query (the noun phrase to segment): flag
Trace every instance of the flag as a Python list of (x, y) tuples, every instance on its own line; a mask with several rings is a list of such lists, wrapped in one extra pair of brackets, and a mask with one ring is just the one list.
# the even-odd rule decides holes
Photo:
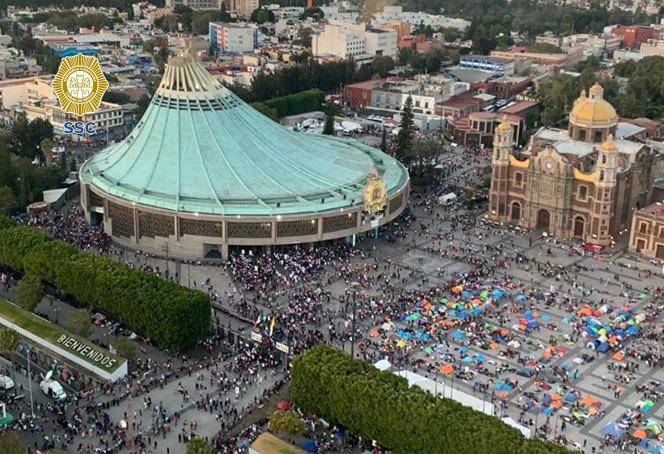
[(254, 327), (258, 326), (261, 322), (262, 314), (259, 314), (255, 322), (254, 323)]
[(273, 316), (271, 322), (270, 321), (269, 332), (269, 336), (271, 337), (273, 333), (273, 330), (276, 324), (276, 316)]

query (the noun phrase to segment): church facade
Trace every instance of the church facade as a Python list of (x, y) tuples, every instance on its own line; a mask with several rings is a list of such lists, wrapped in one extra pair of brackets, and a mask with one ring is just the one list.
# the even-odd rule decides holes
[(610, 245), (617, 234), (630, 228), (633, 212), (650, 203), (653, 153), (639, 138), (644, 129), (631, 124), (619, 122), (615, 109), (604, 99), (602, 86), (595, 84), (587, 94), (583, 91), (570, 111), (568, 129), (542, 128), (533, 135), (527, 150), (516, 154), (513, 149), (513, 129), (508, 123), (502, 123), (495, 130), (488, 218), (500, 222), (514, 222), (527, 229), (541, 230), (561, 239), (578, 238), (583, 241), (599, 245)]

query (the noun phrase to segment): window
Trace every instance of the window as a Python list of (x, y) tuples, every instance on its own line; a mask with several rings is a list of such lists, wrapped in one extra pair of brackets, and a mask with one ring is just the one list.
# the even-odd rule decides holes
[(603, 137), (602, 131), (595, 131), (594, 136), (594, 142), (601, 142), (602, 140), (602, 135)]
[(606, 164), (607, 160), (606, 154), (602, 153), (602, 164)]
[(584, 130), (580, 130), (579, 133), (579, 140), (584, 141), (585, 141), (586, 137), (586, 131)]
[(523, 173), (521, 172), (516, 172), (514, 176), (514, 182), (515, 186), (521, 187), (523, 184)]
[(639, 233), (646, 234), (647, 234), (648, 226), (649, 225), (645, 222), (640, 222), (639, 229)]
[(588, 191), (588, 187), (584, 185), (583, 185), (579, 187), (579, 194), (578, 198), (581, 200), (586, 200), (587, 198)]
[(600, 171), (600, 176), (599, 180), (602, 181), (604, 181), (604, 171)]

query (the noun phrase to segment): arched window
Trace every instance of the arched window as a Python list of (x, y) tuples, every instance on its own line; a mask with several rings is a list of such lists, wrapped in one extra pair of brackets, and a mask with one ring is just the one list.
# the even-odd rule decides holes
[(602, 164), (606, 164), (607, 160), (606, 154), (602, 154)]
[(604, 181), (604, 171), (600, 171), (600, 179), (598, 180), (603, 181)]

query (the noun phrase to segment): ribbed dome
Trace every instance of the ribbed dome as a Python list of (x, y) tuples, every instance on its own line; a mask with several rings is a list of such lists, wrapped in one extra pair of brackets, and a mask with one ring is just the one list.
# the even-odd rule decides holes
[(267, 118), (241, 100), (212, 77), (200, 62), (190, 57), (178, 57), (169, 59), (162, 81), (141, 121), (125, 140), (108, 148), (87, 161), (81, 169), (81, 179), (93, 189), (133, 203), (179, 212), (226, 215), (251, 215), (294, 214), (316, 212), (355, 206), (362, 203), (362, 192), (372, 169), (376, 168), (387, 187), (388, 195), (396, 193), (408, 184), (408, 173), (402, 165), (381, 151), (349, 139), (295, 132)]
[(585, 128), (595, 128), (614, 127), (618, 121), (618, 116), (613, 106), (603, 99), (604, 90), (599, 84), (595, 84), (590, 89), (587, 97), (584, 89), (581, 95), (575, 102), (572, 110), (569, 116), (569, 120), (573, 125)]

